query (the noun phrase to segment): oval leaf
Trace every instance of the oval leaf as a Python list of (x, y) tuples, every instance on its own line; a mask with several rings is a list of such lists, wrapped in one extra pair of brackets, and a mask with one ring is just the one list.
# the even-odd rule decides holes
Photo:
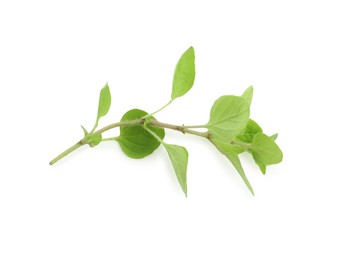
[(169, 156), (173, 167), (177, 177), (177, 179), (185, 195), (186, 197), (187, 195), (187, 178), (186, 178), (188, 159), (188, 153), (185, 147), (169, 144), (163, 143), (164, 146)]
[(212, 138), (222, 143), (231, 141), (234, 138), (245, 128), (249, 119), (250, 110), (249, 107), (249, 103), (244, 99), (240, 97), (234, 96), (223, 96), (216, 100), (211, 109), (210, 115), (210, 119), (207, 125), (206, 125), (212, 135)]
[[(159, 147), (160, 143), (158, 140), (141, 126), (137, 125), (138, 126), (120, 126), (120, 136), (116, 139), (119, 143), (123, 151), (128, 157), (138, 159), (143, 158), (149, 155)], [(139, 119), (148, 114), (147, 112), (137, 109), (132, 109), (124, 114), (120, 122), (132, 120)], [(164, 138), (165, 134), (164, 129), (151, 126), (147, 127), (156, 134), (162, 139)], [(152, 120), (156, 120), (153, 116), (148, 118)]]
[(98, 123), (99, 119), (107, 114), (109, 110), (111, 103), (111, 97), (110, 90), (107, 82), (104, 87), (101, 89), (99, 101), (97, 117), (96, 122), (96, 126)]
[(262, 133), (258, 133), (254, 138), (250, 149), (252, 153), (254, 159), (259, 165), (267, 165), (276, 164), (282, 161), (283, 154), (279, 147), (273, 140), (273, 139)]
[(194, 49), (195, 48), (191, 47), (183, 53), (178, 62), (176, 66), (173, 79), (172, 92), (171, 96), (172, 100), (176, 98), (180, 97), (187, 93), (192, 87), (194, 83), (195, 77), (195, 56)]

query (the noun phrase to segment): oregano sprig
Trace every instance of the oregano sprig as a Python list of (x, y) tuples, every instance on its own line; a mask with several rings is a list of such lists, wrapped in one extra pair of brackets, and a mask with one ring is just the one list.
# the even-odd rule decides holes
[[(50, 164), (52, 165), (64, 157), (80, 147), (87, 144), (91, 147), (96, 146), (102, 142), (113, 141), (118, 142), (123, 152), (130, 158), (141, 159), (151, 154), (161, 145), (165, 148), (181, 188), (187, 197), (187, 178), (188, 152), (185, 147), (174, 144), (169, 144), (164, 141), (165, 129), (175, 130), (184, 134), (189, 134), (208, 139), (232, 164), (241, 177), (251, 193), (255, 193), (245, 173), (238, 155), (244, 152), (250, 153), (264, 175), (268, 166), (282, 162), (283, 153), (275, 141), (278, 134), (270, 136), (264, 134), (262, 129), (254, 120), (250, 119), (250, 107), (253, 96), (253, 86), (248, 87), (241, 96), (229, 95), (222, 96), (215, 101), (210, 111), (210, 118), (206, 124), (193, 125), (189, 126), (164, 123), (157, 120), (154, 115), (168, 106), (176, 99), (183, 96), (192, 88), (195, 78), (195, 55), (194, 48), (190, 47), (180, 57), (175, 68), (170, 99), (164, 106), (152, 113), (148, 113), (140, 109), (131, 109), (124, 114), (120, 121), (106, 126), (97, 130), (100, 118), (108, 113), (111, 103), (111, 95), (108, 83), (101, 89), (96, 121), (90, 133), (82, 126), (84, 135), (82, 139), (52, 160)], [(115, 127), (120, 127), (120, 136), (102, 138), (102, 134)], [(208, 131), (196, 131), (195, 128), (204, 128)]]

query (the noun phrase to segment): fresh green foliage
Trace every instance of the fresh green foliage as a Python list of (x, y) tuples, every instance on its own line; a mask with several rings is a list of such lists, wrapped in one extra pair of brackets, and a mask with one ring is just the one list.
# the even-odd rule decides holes
[(249, 104), (246, 100), (241, 97), (233, 96), (223, 96), (216, 100), (211, 109), (210, 116), (210, 120), (206, 126), (214, 139), (219, 142), (228, 142), (235, 138), (246, 126), (249, 119), (250, 109)]
[[(167, 151), (178, 181), (183, 192), (187, 197), (187, 178), (188, 152), (185, 147), (164, 142), (165, 133), (164, 129), (168, 129), (178, 131), (184, 134), (189, 134), (204, 138), (211, 142), (232, 164), (252, 194), (255, 193), (245, 173), (238, 154), (245, 152), (251, 154), (255, 162), (264, 175), (268, 165), (276, 164), (282, 161), (283, 154), (276, 142), (277, 134), (270, 136), (264, 134), (262, 128), (254, 120), (250, 119), (250, 107), (253, 97), (253, 87), (248, 87), (241, 96), (223, 95), (215, 101), (210, 111), (210, 118), (207, 124), (190, 126), (163, 123), (155, 119), (153, 115), (167, 107), (175, 99), (184, 95), (192, 88), (195, 78), (195, 53), (193, 47), (189, 47), (181, 56), (176, 66), (173, 80), (171, 100), (164, 106), (152, 113), (148, 113), (139, 109), (132, 109), (125, 113), (119, 122), (108, 125), (96, 131), (100, 118), (108, 113), (111, 103), (111, 96), (108, 83), (101, 89), (100, 94), (97, 116), (93, 129), (90, 133), (82, 126), (84, 135), (82, 139), (59, 155), (49, 163), (52, 165), (73, 151), (86, 144), (93, 148), (102, 142), (113, 141), (118, 142), (122, 150), (128, 157), (136, 159), (144, 158), (152, 153), (162, 144)], [(120, 135), (106, 138), (103, 137), (104, 132), (120, 126)], [(208, 130), (203, 132), (194, 130), (198, 128), (205, 128)]]
[(185, 147), (180, 146), (176, 145), (163, 143), (164, 146), (169, 156), (175, 172), (179, 183), (182, 189), (186, 196), (187, 196), (187, 177), (186, 177), (188, 161), (188, 153)]
[(283, 155), (280, 149), (273, 139), (262, 133), (258, 133), (254, 138), (251, 145), (250, 149), (252, 153), (254, 160), (259, 163), (266, 165), (270, 165), (280, 163), (282, 160)]
[(224, 143), (215, 143), (215, 145), (221, 153), (225, 155), (233, 165), (241, 177), (251, 193), (254, 195), (254, 192), (252, 187), (245, 173), (241, 164), (241, 162), (237, 153), (232, 146)]
[(253, 95), (253, 87), (251, 86), (247, 88), (241, 96), (243, 98), (249, 103), (250, 106), (252, 101)]
[(243, 132), (239, 135), (238, 134), (237, 139), (242, 140), (240, 141), (251, 143), (253, 140), (255, 135), (263, 132), (261, 127), (254, 121), (251, 119), (249, 119), (246, 127)]
[(104, 116), (108, 113), (111, 103), (111, 96), (108, 84), (106, 82), (106, 84), (102, 89), (100, 93), (100, 97), (99, 101), (97, 117), (96, 122), (97, 125), (98, 123), (100, 118)]
[[(118, 141), (124, 153), (128, 156), (132, 158), (138, 159), (143, 158), (149, 155), (153, 152), (159, 147), (160, 143), (156, 138), (140, 125), (136, 125), (132, 126), (120, 126), (120, 136), (114, 140)], [(132, 109), (125, 113), (120, 122), (125, 122), (133, 120), (140, 119), (148, 113), (138, 109)], [(147, 126), (150, 130), (156, 134), (159, 138), (163, 139), (165, 135), (164, 129), (151, 126)], [(150, 120), (155, 120), (155, 118), (151, 116)]]
[(171, 98), (175, 99), (182, 96), (188, 92), (192, 87), (194, 83), (195, 77), (195, 57), (194, 48), (190, 47), (180, 58), (176, 66), (173, 79), (172, 91)]

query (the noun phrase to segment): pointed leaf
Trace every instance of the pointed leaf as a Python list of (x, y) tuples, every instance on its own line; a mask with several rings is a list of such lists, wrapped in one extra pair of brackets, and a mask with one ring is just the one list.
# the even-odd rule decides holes
[(249, 103), (249, 105), (251, 104), (253, 95), (253, 87), (251, 86), (247, 88), (241, 96), (243, 98)]
[(249, 119), (249, 115), (250, 111), (249, 104), (246, 100), (240, 97), (234, 96), (223, 96), (216, 100), (211, 109), (210, 114), (210, 119), (207, 125), (206, 125), (212, 135), (212, 138), (222, 143), (228, 142), (235, 138), (246, 126)]
[(194, 49), (195, 48), (191, 47), (183, 53), (178, 62), (176, 66), (173, 79), (172, 92), (171, 96), (172, 100), (176, 98), (180, 97), (187, 93), (192, 87), (194, 83), (195, 77), (195, 56)]
[[(120, 136), (114, 140), (118, 141), (124, 153), (129, 157), (137, 159), (146, 157), (156, 150), (159, 147), (160, 143), (157, 139), (140, 125), (134, 126), (120, 126)], [(148, 114), (147, 112), (137, 109), (132, 109), (125, 113), (120, 122), (139, 119)], [(164, 129), (151, 126), (146, 126), (156, 134), (163, 140), (165, 133)], [(155, 117), (150, 117), (149, 120), (155, 120)]]
[(282, 161), (283, 156), (282, 152), (278, 146), (271, 138), (266, 135), (262, 133), (258, 133), (254, 138), (250, 149), (252, 153), (253, 157), (255, 161), (261, 164), (267, 165), (276, 164)]
[(86, 137), (88, 135), (88, 131), (85, 129), (86, 128), (81, 125), (81, 129), (82, 128), (84, 133), (84, 137)]
[(169, 144), (163, 143), (164, 146), (169, 156), (175, 172), (179, 183), (182, 189), (186, 196), (187, 196), (187, 176), (186, 178), (188, 159), (188, 153), (185, 147)]
[(254, 192), (252, 187), (244, 171), (240, 160), (238, 156), (234, 151), (230, 149), (230, 146), (220, 143), (214, 143), (215, 145), (221, 153), (225, 155), (233, 165), (238, 172), (241, 177), (251, 193), (254, 195)]
[(278, 133), (275, 134), (269, 137), (271, 138), (271, 139), (275, 141), (277, 139), (278, 135)]
[(104, 87), (101, 89), (99, 101), (97, 117), (96, 122), (96, 126), (98, 123), (100, 118), (104, 116), (108, 113), (111, 103), (111, 96), (109, 87), (107, 83), (106, 83)]

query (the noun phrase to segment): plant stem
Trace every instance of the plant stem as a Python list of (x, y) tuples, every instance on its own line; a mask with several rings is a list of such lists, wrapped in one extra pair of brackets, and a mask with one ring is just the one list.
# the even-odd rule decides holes
[(49, 164), (52, 165), (57, 162), (61, 159), (69, 154), (83, 145), (82, 141), (80, 141), (78, 142), (63, 152), (51, 161)]
[(172, 103), (173, 99), (172, 98), (169, 102), (159, 109), (154, 112), (144, 116), (143, 119), (149, 118), (150, 117), (154, 115), (164, 109)]
[[(192, 130), (187, 126), (181, 125), (183, 126), (169, 124), (160, 122), (158, 121), (153, 120), (149, 122), (147, 124), (157, 127), (161, 128), (165, 128), (182, 132), (184, 134), (186, 133), (198, 136), (205, 138), (210, 139), (210, 135), (209, 132), (200, 132)], [(114, 123), (104, 127), (100, 129), (93, 133), (94, 134), (101, 134), (111, 129), (122, 126), (143, 126), (145, 122), (144, 118), (140, 119), (138, 119), (120, 122)], [(50, 165), (52, 165), (59, 161), (61, 159), (80, 147), (86, 143), (84, 139), (82, 139), (74, 145), (72, 146), (56, 157), (50, 162)], [(112, 141), (116, 139), (115, 137), (111, 138), (105, 138), (101, 141)], [(200, 127), (190, 126), (190, 128), (202, 128)], [(149, 131), (148, 127), (145, 129)]]

